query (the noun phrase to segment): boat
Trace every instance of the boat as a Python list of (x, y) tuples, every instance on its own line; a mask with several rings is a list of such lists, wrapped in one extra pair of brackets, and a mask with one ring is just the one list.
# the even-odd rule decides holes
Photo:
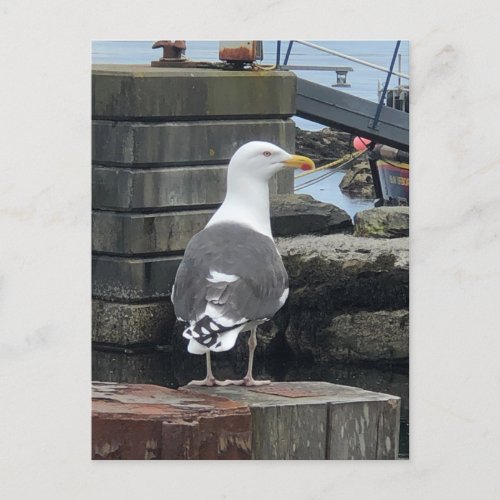
[(369, 148), (368, 156), (377, 200), (374, 206), (409, 206), (409, 156), (408, 152), (380, 144), (376, 144), (372, 149)]
[[(376, 144), (368, 148), (368, 156), (377, 198), (376, 206), (380, 206), (409, 205), (409, 152), (384, 145)], [(398, 85), (387, 90), (386, 106), (409, 114), (409, 86), (401, 84), (401, 78), (399, 78)], [(380, 99), (384, 100), (383, 90), (379, 84), (378, 94)], [(401, 56), (399, 53), (399, 66), (398, 71), (401, 72)]]

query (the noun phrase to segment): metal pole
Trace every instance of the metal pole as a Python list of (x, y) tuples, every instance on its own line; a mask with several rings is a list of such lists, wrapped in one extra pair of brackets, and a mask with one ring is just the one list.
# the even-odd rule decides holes
[[(314, 48), (333, 55), (367, 66), (387, 73), (391, 73), (389, 69), (355, 58), (339, 52), (310, 43), (305, 41), (295, 40), (297, 43)], [(409, 80), (409, 76), (403, 73), (397, 72), (393, 72), (394, 75), (399, 76), (405, 79)]]
[(284, 63), (285, 67), (287, 65), (292, 48), (294, 42), (292, 39), (289, 43), (285, 58)]
[[(402, 55), (400, 54), (398, 54), (398, 72), (401, 72), (401, 65)], [(398, 87), (401, 87), (401, 78), (399, 75), (398, 80)]]
[(387, 76), (386, 80), (380, 99), (373, 121), (373, 123), (369, 126), (374, 129), (376, 129), (380, 116), (384, 100), (393, 71), (392, 71), (395, 63), (396, 57), (399, 51), (400, 41), (397, 41), (394, 51), (391, 63), (389, 72)]
[(277, 68), (280, 64), (280, 56), (281, 46), (281, 42), (279, 39), (277, 42), (277, 46), (276, 63)]

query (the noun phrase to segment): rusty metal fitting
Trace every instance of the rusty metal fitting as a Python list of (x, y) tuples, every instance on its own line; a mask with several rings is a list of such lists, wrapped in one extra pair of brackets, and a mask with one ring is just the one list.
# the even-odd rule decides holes
[(182, 40), (171, 41), (167, 40), (161, 40), (154, 43), (152, 47), (154, 49), (159, 48), (163, 48), (163, 56), (159, 61), (166, 61), (179, 62), (185, 60), (186, 41)]

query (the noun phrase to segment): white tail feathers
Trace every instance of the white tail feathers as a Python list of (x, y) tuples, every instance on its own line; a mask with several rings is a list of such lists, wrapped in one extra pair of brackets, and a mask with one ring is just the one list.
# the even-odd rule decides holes
[[(220, 333), (216, 333), (215, 341), (206, 342), (212, 340), (208, 337), (200, 337), (194, 332), (192, 327), (186, 328), (182, 334), (184, 338), (189, 339), (188, 347), (187, 348), (189, 353), (199, 355), (204, 354), (209, 350), (215, 352), (221, 352), (229, 350), (233, 348), (240, 332), (249, 329), (249, 323), (238, 326), (230, 330), (224, 331)], [(203, 344), (209, 344), (208, 346)]]

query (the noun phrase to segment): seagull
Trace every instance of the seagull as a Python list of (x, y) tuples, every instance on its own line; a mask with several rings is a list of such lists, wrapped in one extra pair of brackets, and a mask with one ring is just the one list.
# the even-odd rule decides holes
[[(240, 147), (232, 157), (227, 170), (227, 192), (222, 204), (204, 228), (189, 241), (182, 261), (177, 271), (171, 297), (177, 319), (187, 324), (182, 336), (190, 341), (187, 346), (188, 353), (206, 356), (207, 375), (203, 380), (193, 380), (189, 384), (208, 386), (232, 384), (250, 386), (269, 384), (270, 380), (255, 380), (252, 374), (254, 354), (257, 343), (256, 331), (258, 326), (268, 320), (284, 305), (289, 293), (288, 276), (272, 236), (270, 220), (269, 181), (276, 173), (284, 168), (315, 169), (314, 162), (307, 157), (290, 154), (276, 145), (267, 142), (253, 141)], [(211, 352), (220, 352), (232, 349), (240, 333), (250, 331), (248, 371), (243, 379), (219, 381), (214, 377), (211, 366)]]

